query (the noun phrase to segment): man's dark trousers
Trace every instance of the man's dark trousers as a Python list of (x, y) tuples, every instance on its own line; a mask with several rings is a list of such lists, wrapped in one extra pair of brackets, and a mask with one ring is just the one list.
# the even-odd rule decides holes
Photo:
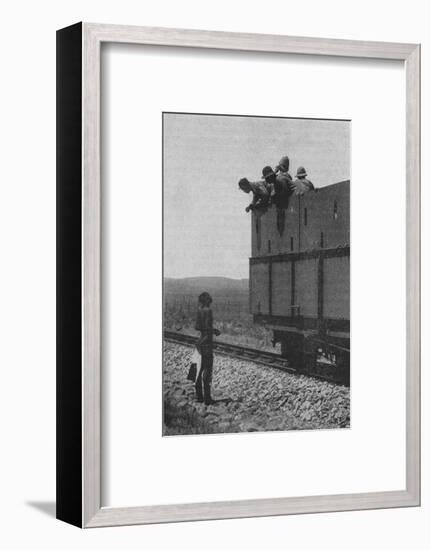
[(201, 357), (201, 368), (197, 377), (195, 386), (196, 390), (197, 398), (199, 401), (203, 401), (207, 404), (210, 404), (212, 400), (211, 397), (211, 387), (213, 367), (213, 353), (209, 354), (203, 354)]

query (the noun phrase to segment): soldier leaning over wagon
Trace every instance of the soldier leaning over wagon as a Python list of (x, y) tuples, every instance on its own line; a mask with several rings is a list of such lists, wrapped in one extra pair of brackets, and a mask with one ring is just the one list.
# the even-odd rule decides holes
[(282, 172), (276, 174), (270, 166), (265, 166), (262, 171), (262, 175), (268, 185), (273, 186), (273, 193), (270, 201), (277, 207), (277, 228), (280, 235), (283, 233), (285, 225), (285, 212), (289, 205), (290, 198), (294, 192), (295, 188), (292, 181), (291, 177)]
[(301, 166), (297, 170), (296, 178), (294, 184), (296, 189), (295, 194), (303, 194), (308, 191), (315, 190), (315, 188), (311, 181), (307, 178), (307, 174), (305, 168)]
[(240, 189), (246, 193), (252, 192), (253, 196), (253, 200), (251, 204), (245, 208), (246, 212), (253, 210), (262, 213), (266, 212), (267, 208), (269, 204), (271, 192), (271, 188), (263, 181), (254, 182), (250, 182), (247, 178), (241, 178), (238, 183)]

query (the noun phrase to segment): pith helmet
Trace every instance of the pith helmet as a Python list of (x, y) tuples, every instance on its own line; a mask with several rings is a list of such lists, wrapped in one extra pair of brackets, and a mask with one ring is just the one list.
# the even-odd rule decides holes
[(270, 176), (275, 175), (275, 173), (271, 167), (269, 166), (265, 166), (262, 170), (262, 174), (263, 178), (266, 178)]
[(299, 177), (306, 177), (307, 175), (306, 171), (304, 167), (300, 166), (301, 167), (298, 167), (296, 176)]
[(283, 167), (287, 169), (285, 170), (288, 170), (290, 165), (290, 160), (288, 156), (284, 156), (280, 159), (278, 167)]

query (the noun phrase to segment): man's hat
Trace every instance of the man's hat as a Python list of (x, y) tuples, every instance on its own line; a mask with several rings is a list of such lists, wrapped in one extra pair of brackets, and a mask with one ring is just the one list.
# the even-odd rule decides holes
[(287, 168), (288, 169), (290, 164), (290, 160), (288, 156), (283, 156), (280, 160), (278, 166), (278, 167), (283, 166)]
[(276, 175), (271, 166), (265, 166), (262, 170), (262, 177), (265, 178), (266, 178), (273, 175), (275, 176)]
[(299, 177), (306, 177), (307, 175), (305, 168), (301, 166), (302, 167), (298, 167), (296, 176)]

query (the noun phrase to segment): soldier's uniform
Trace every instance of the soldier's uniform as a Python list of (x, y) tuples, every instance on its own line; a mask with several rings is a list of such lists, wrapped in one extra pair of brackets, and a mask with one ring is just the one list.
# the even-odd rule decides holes
[(253, 200), (251, 204), (251, 209), (259, 209), (266, 210), (268, 206), (270, 197), (271, 189), (264, 181), (258, 181), (256, 182), (250, 182), (250, 186), (253, 194)]
[(283, 173), (279, 173), (275, 179), (274, 186), (274, 190), (273, 201), (277, 208), (285, 209), (288, 208), (291, 195), (293, 194), (295, 188), (294, 188), (291, 176), (287, 174)]
[(293, 193), (294, 189), (292, 180), (289, 174), (279, 172), (277, 175), (270, 166), (265, 166), (262, 170), (262, 177), (265, 179), (266, 183), (273, 186), (273, 193), (271, 197), (271, 202), (277, 207), (277, 228), (280, 236), (284, 233), (286, 210), (288, 208), (290, 197)]
[(252, 210), (257, 212), (259, 214), (266, 212), (269, 204), (271, 192), (271, 186), (264, 181), (251, 182), (246, 178), (242, 178), (239, 182), (239, 186), (243, 191), (247, 192), (251, 191), (253, 195), (253, 199), (251, 204), (247, 207), (246, 211)]

